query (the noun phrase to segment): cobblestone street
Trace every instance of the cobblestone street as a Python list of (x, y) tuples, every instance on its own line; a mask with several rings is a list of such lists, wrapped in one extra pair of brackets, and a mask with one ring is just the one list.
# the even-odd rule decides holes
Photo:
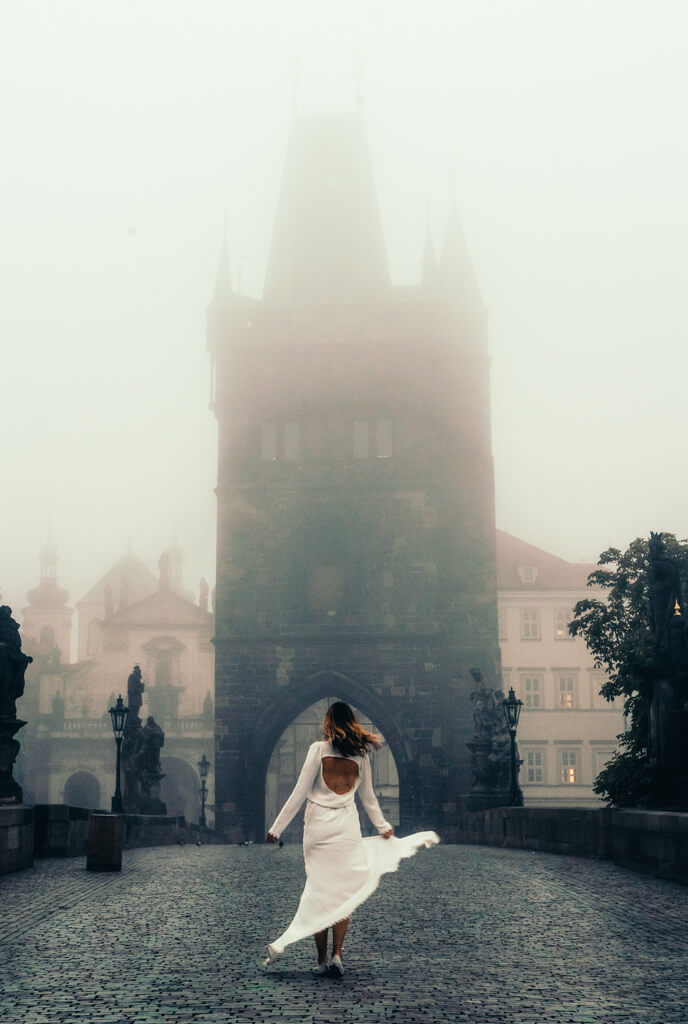
[(296, 908), (304, 878), (301, 847), (172, 847), (127, 851), (122, 874), (87, 874), (84, 859), (39, 861), (34, 869), (1, 878), (3, 941), (0, 957), (0, 1019), (3, 1024), (89, 1022), (104, 1024), (277, 1021), (353, 1024), (366, 1021), (534, 1024), (687, 1024), (688, 889), (628, 872), (607, 863), (489, 848), (444, 846), (422, 851), (383, 879), (379, 890), (353, 915), (344, 949), (345, 976), (341, 981), (310, 974), (315, 960), (312, 939), (294, 945), (270, 970), (262, 967), (264, 944), (283, 930)]

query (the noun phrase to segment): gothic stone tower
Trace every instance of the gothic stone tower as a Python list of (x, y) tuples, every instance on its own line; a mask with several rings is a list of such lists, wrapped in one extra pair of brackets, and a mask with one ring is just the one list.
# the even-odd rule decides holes
[(472, 733), (470, 668), (478, 667), (493, 686), (499, 670), (496, 617), (495, 534), (485, 314), (456, 214), (452, 213), (438, 266), (427, 239), (421, 288), (390, 286), (375, 188), (362, 122), (353, 115), (301, 118), (293, 126), (278, 205), (263, 301), (248, 300), (232, 292), (226, 235), (209, 320), (209, 348), (214, 369), (213, 402), (219, 425), (218, 520), (216, 623), (216, 825), (228, 840), (263, 839), (265, 778), (270, 756), (281, 733), (302, 710), (328, 694), (349, 701), (370, 717), (389, 742), (400, 777), (400, 834), (415, 828), (451, 828), (471, 786), (467, 741)]

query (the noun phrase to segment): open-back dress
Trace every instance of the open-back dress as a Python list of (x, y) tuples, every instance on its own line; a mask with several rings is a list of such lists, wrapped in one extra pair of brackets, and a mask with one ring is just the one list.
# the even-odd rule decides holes
[(307, 880), (295, 916), (285, 931), (268, 946), (268, 961), (281, 953), (287, 945), (320, 931), (349, 916), (376, 888), (383, 873), (396, 870), (401, 859), (412, 856), (422, 846), (430, 847), (440, 841), (435, 831), (423, 831), (407, 836), (384, 839), (381, 835), (363, 838), (354, 798), (357, 791), (371, 821), (381, 834), (392, 828), (383, 815), (373, 789), (370, 762), (367, 754), (349, 757), (358, 765), (358, 773), (351, 788), (344, 793), (336, 793), (325, 784), (322, 771), (322, 757), (342, 757), (328, 740), (312, 743), (295, 786), (269, 831), (278, 838), (307, 799), (304, 823), (303, 848)]

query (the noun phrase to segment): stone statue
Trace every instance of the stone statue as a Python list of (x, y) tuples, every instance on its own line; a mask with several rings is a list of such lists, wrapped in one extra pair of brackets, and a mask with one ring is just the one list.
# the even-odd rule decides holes
[(12, 617), (10, 607), (3, 605), (0, 609), (0, 718), (16, 718), (16, 702), (24, 693), (24, 677), (26, 669), (33, 659), (22, 652), (18, 624)]
[(4, 605), (0, 607), (0, 804), (18, 804), (22, 802), (23, 796), (21, 788), (13, 778), (13, 767), (21, 745), (13, 736), (26, 722), (16, 717), (16, 701), (24, 694), (25, 676), (26, 669), (33, 659), (22, 652), (18, 624), (12, 617), (11, 608)]
[(467, 745), (471, 751), (472, 793), (481, 795), (481, 801), (486, 794), (494, 795), (497, 805), (503, 792), (509, 788), (510, 758), (510, 738), (503, 710), (504, 693), (498, 689), (486, 687), (480, 669), (471, 669), (469, 673), (478, 686), (470, 695), (473, 711), (474, 734)]
[(674, 612), (676, 603), (681, 597), (681, 585), (679, 569), (675, 560), (667, 553), (661, 534), (652, 532), (649, 541), (649, 586), (651, 621), (655, 639), (655, 646), (658, 651), (667, 646), (669, 625)]
[(160, 752), (164, 744), (164, 733), (161, 727), (157, 725), (153, 716), (148, 716), (146, 723), (142, 730), (142, 742), (140, 765), (142, 769), (148, 772), (160, 772)]
[(140, 726), (140, 718), (139, 714), (142, 704), (142, 696), (145, 689), (145, 685), (142, 680), (141, 668), (135, 664), (133, 671), (129, 676), (127, 686), (129, 715), (127, 721), (127, 729), (130, 724)]
[(142, 680), (141, 669), (137, 664), (128, 678), (127, 686), (129, 710), (122, 746), (122, 761), (125, 783), (124, 802), (125, 812), (132, 814), (166, 814), (166, 806), (159, 796), (160, 783), (164, 776), (160, 764), (160, 752), (164, 744), (164, 733), (153, 717), (149, 715), (143, 728), (139, 715), (145, 685)]

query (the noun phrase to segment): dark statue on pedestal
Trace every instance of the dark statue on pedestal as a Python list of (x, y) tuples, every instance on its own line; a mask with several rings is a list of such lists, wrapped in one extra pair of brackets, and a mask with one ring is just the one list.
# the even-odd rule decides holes
[(14, 779), (12, 774), (13, 766), (21, 745), (14, 737), (16, 732), (27, 723), (16, 717), (16, 701), (24, 694), (24, 678), (26, 669), (33, 659), (22, 652), (18, 624), (12, 617), (9, 606), (0, 606), (0, 805), (21, 804), (23, 797), (21, 788)]
[(649, 592), (652, 630), (654, 634), (654, 650), (646, 670), (650, 685), (650, 762), (654, 770), (653, 806), (683, 810), (688, 809), (688, 628), (681, 609), (681, 579), (677, 563), (666, 551), (661, 534), (652, 533), (649, 544)]
[(127, 813), (165, 815), (167, 810), (159, 795), (161, 781), (164, 777), (160, 763), (160, 752), (164, 744), (164, 733), (152, 716), (148, 716), (145, 727), (141, 725), (140, 712), (145, 685), (142, 680), (141, 671), (137, 664), (128, 679), (128, 700), (129, 712), (122, 745), (122, 757), (125, 785), (124, 805)]
[(471, 790), (468, 800), (468, 810), (479, 809), (489, 806), (500, 806), (507, 803), (510, 781), (510, 738), (503, 711), (504, 693), (500, 690), (486, 687), (480, 670), (471, 668), (471, 675), (478, 688), (470, 694), (473, 709), (474, 735), (467, 745), (471, 753)]

